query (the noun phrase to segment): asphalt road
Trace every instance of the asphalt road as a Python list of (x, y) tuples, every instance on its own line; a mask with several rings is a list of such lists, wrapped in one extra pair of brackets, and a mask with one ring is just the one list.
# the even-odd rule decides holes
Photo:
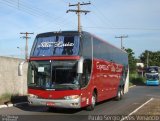
[[(102, 117), (100, 116), (112, 116), (112, 120), (113, 118), (113, 116), (116, 116), (127, 115), (133, 111), (141, 105), (151, 98), (160, 98), (160, 86), (138, 86), (131, 88), (127, 94), (125, 94), (122, 100), (118, 101), (113, 100), (113, 99), (105, 101), (100, 103), (96, 106), (94, 111), (87, 111), (84, 109), (73, 110), (69, 109), (54, 109), (50, 110), (46, 107), (38, 107), (25, 105), (16, 107), (13, 107), (0, 109), (0, 115), (2, 115), (0, 118), (0, 120), (5, 121), (5, 119), (12, 119), (15, 121), (41, 121), (46, 121), (50, 120), (57, 121), (69, 121), (71, 120), (76, 121), (95, 120), (102, 120)], [(114, 117), (114, 118), (118, 120), (119, 117)], [(109, 118), (105, 118), (105, 120), (109, 120)]]

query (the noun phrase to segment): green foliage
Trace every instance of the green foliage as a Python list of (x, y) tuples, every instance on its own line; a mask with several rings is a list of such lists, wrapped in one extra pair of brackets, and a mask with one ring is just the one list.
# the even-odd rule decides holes
[(147, 67), (147, 55), (148, 57), (148, 65), (151, 66), (160, 66), (160, 51), (153, 52), (151, 51), (146, 50), (140, 55), (140, 59), (143, 64), (144, 62), (145, 67)]
[(0, 96), (0, 100), (5, 99), (10, 99), (12, 95), (8, 93), (6, 93)]
[(135, 73), (136, 71), (136, 59), (134, 55), (135, 54), (132, 49), (128, 48), (129, 49), (125, 49), (125, 50), (128, 54), (129, 67), (130, 73)]
[(5, 102), (10, 101), (12, 95), (8, 93), (6, 93), (0, 96), (0, 104), (3, 104)]
[(145, 78), (141, 77), (131, 77), (130, 79), (130, 83), (132, 83), (134, 85), (145, 85)]
[(129, 87), (133, 86), (133, 85), (130, 81), (129, 83)]
[(140, 77), (136, 74), (138, 73), (132, 73), (134, 74), (130, 74), (129, 79), (130, 85), (145, 85), (145, 80), (146, 82), (145, 77)]

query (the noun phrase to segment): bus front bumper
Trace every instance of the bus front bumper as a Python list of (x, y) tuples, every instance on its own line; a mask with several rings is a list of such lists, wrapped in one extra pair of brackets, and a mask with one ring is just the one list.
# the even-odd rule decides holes
[(38, 98), (28, 97), (28, 100), (30, 105), (41, 106), (55, 107), (62, 108), (81, 108), (81, 103), (80, 105), (81, 99), (80, 98), (67, 100), (65, 99), (58, 99), (60, 100), (54, 99), (42, 99)]
[(153, 81), (148, 81), (147, 79), (146, 84), (147, 85), (157, 85), (158, 86), (159, 85), (159, 81), (158, 80), (156, 81), (157, 80)]

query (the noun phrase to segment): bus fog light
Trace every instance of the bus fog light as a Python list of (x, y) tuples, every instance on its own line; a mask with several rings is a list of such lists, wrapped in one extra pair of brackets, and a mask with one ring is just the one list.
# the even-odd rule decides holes
[(29, 101), (29, 104), (32, 104), (34, 102)]
[(76, 103), (71, 103), (73, 107), (74, 106), (78, 106), (80, 104)]

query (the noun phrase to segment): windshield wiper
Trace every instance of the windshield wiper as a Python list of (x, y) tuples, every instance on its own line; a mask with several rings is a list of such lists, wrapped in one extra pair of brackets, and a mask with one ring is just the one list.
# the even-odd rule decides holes
[(60, 85), (70, 85), (75, 86), (75, 84), (69, 83), (64, 83), (62, 84), (57, 84)]
[(55, 91), (57, 89), (54, 88), (50, 88), (52, 89), (45, 89), (51, 91)]

